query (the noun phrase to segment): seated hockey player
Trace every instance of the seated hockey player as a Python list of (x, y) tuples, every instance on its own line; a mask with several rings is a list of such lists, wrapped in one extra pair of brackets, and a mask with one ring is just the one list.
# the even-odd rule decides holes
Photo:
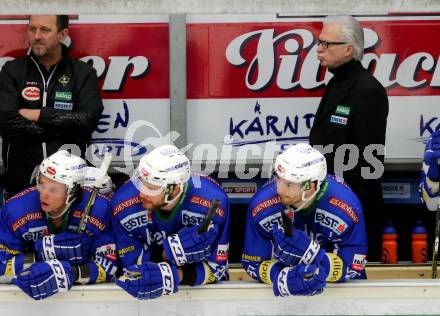
[(242, 258), (242, 264), (249, 275), (256, 280), (272, 285), (275, 296), (312, 295), (322, 292), (327, 282), (342, 282), (348, 279), (365, 278), (364, 268), (366, 263), (367, 244), (365, 227), (361, 204), (353, 192), (338, 178), (327, 174), (326, 162), (324, 156), (308, 144), (301, 143), (290, 147), (278, 156), (275, 163), (275, 176), (259, 189), (251, 199), (248, 209)]
[[(219, 185), (209, 177), (190, 175), (190, 161), (179, 149), (172, 145), (163, 145), (142, 157), (136, 170), (131, 178), (115, 192), (111, 202), (112, 224), (117, 247), (124, 272), (123, 276), (116, 280), (116, 284), (138, 299), (151, 299), (177, 292), (179, 284), (192, 285), (200, 285), (228, 279), (227, 271), (229, 242), (229, 202), (226, 194)], [(214, 199), (219, 199), (220, 203), (208, 229), (202, 233), (198, 231)]]
[(420, 190), (423, 202), (429, 210), (433, 211), (437, 211), (438, 207), (438, 197), (440, 174), (439, 160), (440, 158), (440, 129), (432, 134), (426, 145), (425, 150), (421, 175), (421, 181)]
[(108, 231), (110, 221), (109, 200), (98, 194), (89, 214), (83, 231), (78, 232), (79, 224), (90, 195), (89, 191), (82, 189), (86, 161), (63, 150), (55, 153), (44, 160), (40, 165), (36, 187), (31, 187), (17, 194), (7, 201), (0, 213), (0, 283), (14, 283), (35, 300), (46, 298), (56, 293), (68, 291), (74, 283), (89, 284), (111, 281), (116, 271), (117, 260), (115, 243)]

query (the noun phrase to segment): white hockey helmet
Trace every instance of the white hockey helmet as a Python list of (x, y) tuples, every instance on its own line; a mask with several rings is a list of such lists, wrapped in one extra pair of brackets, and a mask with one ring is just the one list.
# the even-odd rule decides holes
[(290, 147), (276, 158), (275, 165), (275, 171), (278, 177), (290, 182), (301, 184), (310, 181), (317, 181), (317, 191), (318, 191), (327, 174), (327, 167), (325, 157), (317, 150), (305, 143), (299, 143)]
[(85, 167), (84, 187), (87, 187), (92, 188), (94, 185), (96, 179), (99, 178), (104, 178), (101, 186), (99, 189), (99, 193), (108, 196), (112, 194), (114, 189), (113, 183), (112, 180), (108, 174), (102, 174), (102, 173), (100, 169), (95, 167)]
[(60, 150), (43, 160), (39, 168), (39, 173), (37, 179), (37, 183), (39, 183), (39, 177), (42, 175), (66, 186), (68, 196), (75, 193), (79, 185), (82, 186), (84, 178), (84, 171), (87, 163), (81, 158), (72, 154), (65, 150)]
[[(133, 175), (132, 180), (137, 189), (147, 195), (156, 195), (164, 191), (165, 193), (165, 204), (171, 203), (179, 198), (183, 192), (184, 186), (188, 181), (191, 175), (189, 159), (176, 146), (170, 145), (163, 145), (156, 148), (150, 153), (142, 157), (138, 167)], [(160, 187), (160, 189), (152, 190), (144, 186), (139, 180)], [(180, 190), (178, 194), (174, 196), (174, 190), (176, 186), (180, 186)]]
[(185, 184), (190, 179), (190, 163), (188, 158), (176, 147), (172, 145), (164, 145), (155, 149), (150, 153), (142, 157), (138, 166), (138, 176), (145, 182), (158, 186), (164, 187), (169, 184)]

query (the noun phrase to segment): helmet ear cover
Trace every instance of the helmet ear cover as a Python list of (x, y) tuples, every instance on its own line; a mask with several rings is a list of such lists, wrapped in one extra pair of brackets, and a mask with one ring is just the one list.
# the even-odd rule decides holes
[(82, 187), (80, 183), (75, 183), (73, 187), (68, 195), (66, 199), (66, 205), (70, 205), (74, 201), (81, 196), (83, 192)]
[(311, 186), (311, 182), (312, 181), (308, 180), (301, 183), (301, 191), (304, 191), (302, 192), (310, 190)]
[(166, 203), (170, 202), (173, 198), (173, 195), (177, 186), (177, 184), (167, 184), (165, 190), (165, 201)]
[(72, 191), (72, 196), (76, 197), (77, 198), (83, 193), (82, 186), (80, 183), (76, 183), (74, 186), (73, 190)]

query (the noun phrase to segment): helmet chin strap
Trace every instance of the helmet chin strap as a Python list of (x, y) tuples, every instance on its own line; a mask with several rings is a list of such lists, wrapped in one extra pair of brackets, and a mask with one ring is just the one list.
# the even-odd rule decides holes
[(300, 211), (301, 210), (305, 207), (310, 205), (310, 204), (313, 200), (317, 193), (319, 192), (320, 186), (321, 185), (317, 184), (316, 191), (308, 198), (305, 197), (306, 193), (305, 189), (302, 193), (301, 198), (303, 202), (298, 208), (294, 208), (294, 212)]
[(76, 195), (73, 193), (72, 193), (68, 195), (65, 202), (65, 207), (63, 211), (60, 214), (56, 216), (51, 216), (48, 212), (47, 215), (48, 217), (52, 219), (56, 219), (61, 217), (67, 212), (71, 205), (76, 199)]
[(165, 206), (166, 206), (173, 203), (180, 198), (180, 197), (183, 192), (183, 184), (181, 183), (179, 184), (178, 184), (180, 189), (179, 192), (174, 198), (170, 199), (169, 200), (169, 196), (173, 194), (166, 194), (165, 195)]

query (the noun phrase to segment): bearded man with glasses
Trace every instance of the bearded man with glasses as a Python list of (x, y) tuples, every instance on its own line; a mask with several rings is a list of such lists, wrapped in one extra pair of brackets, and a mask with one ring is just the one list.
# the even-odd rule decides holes
[[(326, 17), (323, 22), (323, 28), (317, 40), (317, 55), (321, 66), (326, 68), (334, 75), (328, 83), (316, 113), (310, 135), (310, 144), (323, 151), (327, 162), (329, 173), (335, 173), (344, 179), (359, 198), (362, 204), (365, 216), (369, 245), (369, 259), (373, 261), (379, 260), (381, 250), (380, 246), (381, 224), (385, 220), (383, 212), (383, 198), (381, 188), (381, 179), (383, 172), (383, 168), (386, 127), (388, 112), (388, 100), (386, 91), (379, 81), (370, 74), (361, 64), (364, 47), (364, 34), (361, 24), (350, 15), (335, 15)], [(351, 158), (356, 162), (347, 168)], [(344, 168), (349, 170), (342, 172)]]

